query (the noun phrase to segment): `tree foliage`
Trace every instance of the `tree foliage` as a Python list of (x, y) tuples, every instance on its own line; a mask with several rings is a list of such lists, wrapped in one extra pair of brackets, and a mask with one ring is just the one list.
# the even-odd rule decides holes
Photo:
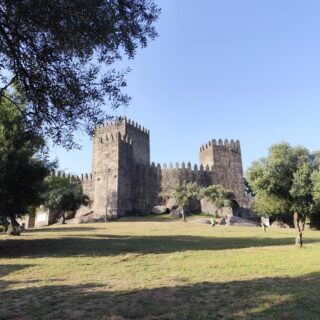
[(10, 102), (3, 100), (0, 105), (0, 216), (11, 219), (12, 224), (16, 224), (15, 218), (20, 215), (27, 213), (30, 208), (39, 204), (40, 200), (39, 192), (43, 186), (43, 181), (54, 164), (49, 162), (38, 154), (39, 150), (44, 147), (44, 142), (42, 138), (30, 131), (25, 129), (21, 116), (12, 106)]
[(188, 206), (192, 198), (198, 198), (200, 188), (196, 183), (192, 183), (184, 182), (183, 183), (176, 186), (173, 195), (178, 205), (184, 208)]
[(228, 190), (226, 190), (223, 186), (219, 185), (212, 185), (208, 187), (201, 189), (200, 196), (202, 198), (204, 198), (213, 204), (216, 208), (229, 207), (233, 206), (235, 197), (232, 191)]
[(129, 97), (121, 90), (126, 86), (125, 75), (127, 71), (116, 71), (111, 65), (124, 57), (133, 58), (139, 46), (145, 47), (150, 39), (154, 39), (157, 35), (153, 24), (158, 18), (160, 10), (152, 0), (76, 0), (72, 1), (62, 0), (43, 1), (39, 0), (22, 0), (18, 1), (0, 0), (0, 99), (12, 100), (14, 106), (19, 109), (20, 102), (12, 99), (6, 92), (13, 86), (23, 93), (27, 106), (21, 111), (26, 124), (35, 131), (66, 147), (75, 147), (74, 134), (76, 129), (83, 128), (90, 134), (96, 125), (105, 121), (107, 113), (103, 107), (108, 100), (110, 108), (116, 108), (120, 105), (128, 103)]
[(42, 195), (43, 205), (48, 208), (56, 210), (58, 216), (63, 218), (62, 224), (65, 222), (65, 213), (69, 211), (76, 211), (81, 205), (85, 205), (89, 204), (89, 198), (84, 193), (81, 185), (79, 181), (60, 173), (57, 175), (52, 175), (48, 176), (45, 180), (45, 189)]
[(303, 147), (291, 147), (287, 142), (270, 146), (268, 157), (262, 159), (253, 163), (251, 167), (247, 170), (246, 177), (255, 195), (255, 210), (268, 215), (272, 215), (284, 213), (291, 213), (294, 217), (295, 226), (297, 231), (296, 244), (302, 246), (302, 234), (306, 217), (319, 211), (319, 205), (318, 190), (320, 196), (320, 184), (317, 183), (319, 168), (319, 155), (310, 153), (309, 150)]

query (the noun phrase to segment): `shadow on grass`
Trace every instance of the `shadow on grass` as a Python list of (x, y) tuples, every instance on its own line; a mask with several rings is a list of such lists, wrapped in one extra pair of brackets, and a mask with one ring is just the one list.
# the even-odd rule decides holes
[[(10, 274), (11, 273), (24, 270), (25, 269), (34, 266), (33, 264), (3, 264), (1, 265), (0, 266), (0, 290), (4, 290), (8, 285), (12, 284), (16, 284), (16, 282), (10, 281), (11, 282), (1, 280), (1, 278), (6, 276)], [(36, 281), (32, 281), (29, 283), (34, 282)], [(1, 318), (1, 313), (0, 315), (0, 320)], [(1, 311), (1, 307), (0, 309)]]
[(26, 229), (26, 230), (22, 232), (28, 234), (32, 233), (36, 233), (53, 232), (73, 232), (92, 231), (99, 229), (95, 227), (79, 227), (73, 226), (71, 227), (48, 227), (40, 228)]
[(207, 282), (185, 285), (129, 291), (112, 291), (100, 284), (86, 284), (75, 286), (62, 285), (38, 286), (19, 289), (11, 289), (3, 290), (0, 294), (1, 319), (125, 319), (250, 319), (294, 319), (319, 319), (320, 310), (319, 297), (320, 273), (313, 273), (305, 276), (291, 278), (287, 277), (266, 278), (242, 281), (233, 281), (221, 283)]
[[(214, 250), (239, 249), (253, 247), (261, 247), (274, 246), (293, 245), (294, 241), (293, 237), (283, 238), (233, 237), (208, 237), (176, 235), (177, 236), (137, 236), (115, 235), (82, 235), (76, 236), (65, 236), (60, 238), (40, 239), (9, 239), (0, 242), (0, 257), (59, 257), (82, 256), (110, 256), (119, 255), (127, 253), (150, 254), (156, 254), (178, 252), (193, 250)], [(305, 243), (319, 242), (320, 239), (309, 239), (305, 239)]]

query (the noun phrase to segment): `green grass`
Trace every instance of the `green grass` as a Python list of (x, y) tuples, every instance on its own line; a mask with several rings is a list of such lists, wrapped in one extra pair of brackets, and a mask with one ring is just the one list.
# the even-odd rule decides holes
[(19, 237), (0, 236), (0, 319), (191, 319), (319, 319), (320, 309), (319, 299), (320, 291), (320, 231), (305, 231), (305, 246), (301, 250), (294, 247), (294, 230), (270, 229), (265, 235), (260, 228), (230, 227), (218, 226), (214, 232), (209, 225), (179, 222), (166, 215), (157, 217), (132, 217), (105, 224), (96, 224), (55, 226), (27, 231)]

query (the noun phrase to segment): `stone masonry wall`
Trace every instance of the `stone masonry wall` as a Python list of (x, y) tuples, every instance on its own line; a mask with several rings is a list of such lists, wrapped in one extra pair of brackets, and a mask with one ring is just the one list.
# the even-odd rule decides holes
[(149, 131), (130, 120), (125, 119), (108, 125), (100, 126), (95, 132), (93, 144), (92, 174), (82, 176), (81, 181), (84, 191), (93, 201), (92, 209), (96, 217), (101, 218), (122, 216), (130, 212), (149, 212), (153, 206), (163, 203), (172, 192), (175, 186), (184, 182), (194, 182), (204, 187), (214, 184), (220, 184), (233, 191), (240, 206), (246, 206), (246, 197), (244, 191), (241, 153), (239, 141), (217, 141), (213, 140), (200, 148), (200, 166), (188, 164), (164, 165), (161, 169), (161, 165), (150, 164), (150, 150)]
[(117, 215), (118, 208), (117, 207), (118, 180), (119, 162), (119, 138), (120, 140), (119, 132), (114, 132), (101, 135), (101, 133), (96, 135), (93, 140), (94, 148), (93, 176), (94, 182), (93, 211), (102, 218), (106, 216), (112, 217)]
[(128, 136), (124, 137), (120, 137), (120, 133), (118, 142), (119, 144), (119, 151), (118, 174), (117, 205), (117, 216), (119, 217), (124, 216), (127, 212), (131, 212), (133, 204), (132, 201), (132, 188), (134, 188), (134, 182), (132, 178), (132, 170), (134, 165), (133, 156), (133, 144), (132, 140)]
[(220, 139), (218, 142), (215, 140), (210, 141), (205, 145), (201, 147), (199, 156), (201, 164), (205, 166), (212, 165), (213, 175), (213, 184), (219, 184), (228, 189), (232, 190), (240, 206), (247, 207), (247, 198), (244, 191), (243, 171), (242, 164), (240, 142), (231, 140), (232, 141), (225, 140), (224, 142)]

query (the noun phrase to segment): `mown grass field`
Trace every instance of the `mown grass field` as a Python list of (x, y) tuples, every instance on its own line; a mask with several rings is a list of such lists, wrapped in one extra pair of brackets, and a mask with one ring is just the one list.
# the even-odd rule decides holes
[(132, 218), (104, 224), (96, 224), (55, 226), (27, 231), (19, 237), (0, 236), (0, 319), (170, 319), (320, 319), (320, 231), (305, 231), (305, 248), (294, 248), (294, 230), (269, 228), (267, 235), (259, 228), (232, 227), (218, 226), (214, 232), (209, 225), (201, 225), (190, 222), (184, 223), (165, 216), (161, 218)]

